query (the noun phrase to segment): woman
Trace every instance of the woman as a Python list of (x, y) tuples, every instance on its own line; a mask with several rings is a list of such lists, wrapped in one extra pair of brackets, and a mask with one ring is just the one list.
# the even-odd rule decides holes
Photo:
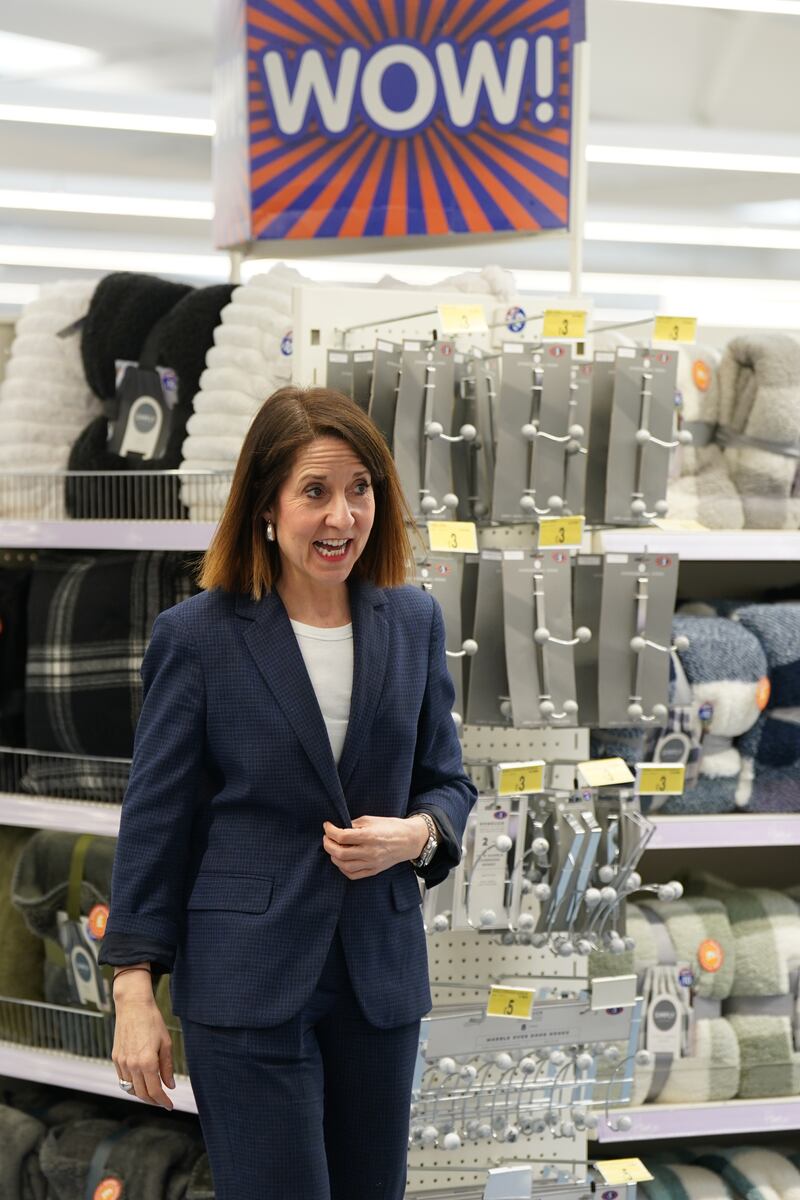
[(174, 1088), (170, 1039), (152, 995), (153, 977), (170, 970), (173, 1007), (182, 1022), (187, 1060), (219, 1200), (367, 1200), (401, 1200), (405, 1186), (410, 1093), (421, 1017), (431, 1005), (418, 875), (433, 886), (458, 862), (466, 818), (477, 794), (465, 774), (451, 711), (454, 694), (446, 666), (442, 612), (429, 593), (403, 585), (410, 558), (405, 506), (392, 458), (376, 428), (352, 400), (329, 390), (286, 387), (263, 404), (244, 441), (225, 511), (203, 564), (200, 594), (159, 615), (142, 667), (144, 695), (114, 866), (111, 909), (100, 961), (122, 967), (115, 975), (116, 1034), (112, 1057), (122, 1086), (146, 1102), (173, 1107), (161, 1084)]

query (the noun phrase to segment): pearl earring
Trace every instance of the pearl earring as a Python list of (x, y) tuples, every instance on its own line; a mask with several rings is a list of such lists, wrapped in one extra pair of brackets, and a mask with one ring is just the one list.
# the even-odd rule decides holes
[(268, 520), (266, 526), (266, 538), (268, 541), (273, 542), (276, 540), (275, 528), (271, 520)]

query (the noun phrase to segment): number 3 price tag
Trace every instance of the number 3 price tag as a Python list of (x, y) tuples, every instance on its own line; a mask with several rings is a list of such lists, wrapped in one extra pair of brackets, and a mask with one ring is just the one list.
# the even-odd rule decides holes
[(635, 791), (640, 794), (649, 795), (683, 795), (685, 788), (685, 764), (638, 763), (636, 767), (636, 774)]
[(568, 339), (581, 340), (585, 338), (586, 328), (586, 312), (579, 310), (545, 310), (543, 324), (543, 337), (551, 339)]
[(477, 553), (478, 549), (477, 538), (477, 530), (475, 524), (470, 522), (448, 521), (430, 521), (428, 525), (429, 546), (432, 551), (441, 552), (464, 553)]
[(482, 305), (476, 304), (455, 305), (451, 304), (442, 304), (438, 305), (439, 320), (444, 334), (468, 333), (482, 333), (489, 332), (485, 313)]
[(486, 1015), (512, 1017), (519, 1019), (529, 1019), (531, 1015), (535, 993), (533, 989), (519, 989), (491, 986), (486, 1012)]
[(499, 763), (497, 769), (497, 792), (500, 796), (536, 793), (543, 791), (544, 771), (545, 762), (539, 760), (527, 762)]
[(694, 343), (696, 339), (697, 318), (691, 317), (656, 316), (653, 336), (655, 341), (669, 341), (679, 343)]
[(583, 538), (585, 517), (581, 516), (562, 516), (542, 517), (539, 522), (538, 549), (581, 547)]

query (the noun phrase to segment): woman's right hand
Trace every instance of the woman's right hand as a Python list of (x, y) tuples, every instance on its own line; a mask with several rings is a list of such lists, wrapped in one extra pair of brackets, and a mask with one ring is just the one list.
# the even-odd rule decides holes
[(133, 1082), (135, 1095), (146, 1103), (160, 1105), (172, 1111), (173, 1104), (162, 1088), (162, 1083), (173, 1090), (175, 1086), (172, 1056), (172, 1042), (161, 1013), (153, 997), (151, 977), (147, 971), (128, 972), (114, 985), (114, 998), (116, 1014), (115, 1038), (111, 1057), (116, 1066), (119, 1079)]

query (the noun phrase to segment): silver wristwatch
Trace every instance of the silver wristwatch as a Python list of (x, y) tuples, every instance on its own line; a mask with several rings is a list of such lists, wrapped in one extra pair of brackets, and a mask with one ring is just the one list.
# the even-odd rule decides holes
[(421, 812), (413, 815), (422, 816), (428, 828), (428, 838), (419, 857), (410, 860), (412, 866), (416, 868), (423, 868), (430, 863), (436, 852), (438, 845), (438, 836), (436, 826), (431, 816), (425, 812)]

